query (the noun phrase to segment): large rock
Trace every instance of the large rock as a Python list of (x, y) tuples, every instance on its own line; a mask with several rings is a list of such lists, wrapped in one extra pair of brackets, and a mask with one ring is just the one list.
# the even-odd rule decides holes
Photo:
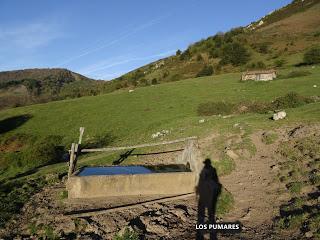
[(276, 121), (282, 119), (284, 119), (286, 116), (286, 112), (284, 111), (280, 111), (280, 112), (273, 114), (273, 118), (272, 119)]

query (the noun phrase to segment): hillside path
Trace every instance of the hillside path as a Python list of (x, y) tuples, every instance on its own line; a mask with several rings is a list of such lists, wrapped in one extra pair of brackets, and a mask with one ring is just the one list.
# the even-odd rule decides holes
[[(278, 160), (275, 154), (275, 149), (276, 143), (268, 145), (264, 144), (261, 140), (262, 132), (257, 132), (250, 136), (251, 140), (255, 144), (257, 151), (255, 155), (251, 157), (243, 157), (239, 154), (230, 150), (226, 153), (234, 159), (237, 168), (229, 175), (221, 177), (221, 182), (226, 189), (232, 193), (235, 201), (234, 208), (229, 213), (224, 216), (223, 221), (239, 221), (244, 225), (244, 229), (250, 229), (258, 234), (262, 234), (271, 229), (272, 224), (272, 218), (277, 215), (279, 206), (284, 199), (279, 198), (279, 191), (283, 186), (277, 181), (276, 181), (277, 165)], [(281, 194), (282, 198), (286, 198), (286, 196)]]

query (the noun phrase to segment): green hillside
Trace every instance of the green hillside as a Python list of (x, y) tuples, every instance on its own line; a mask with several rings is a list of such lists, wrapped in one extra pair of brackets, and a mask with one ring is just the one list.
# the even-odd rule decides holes
[[(86, 129), (83, 144), (90, 147), (118, 146), (160, 141), (196, 135), (202, 139), (215, 131), (221, 134), (221, 143), (216, 142), (213, 149), (209, 146), (201, 150), (204, 158), (207, 154), (211, 155), (213, 150), (223, 152), (225, 136), (236, 131), (234, 125), (240, 124), (246, 135), (259, 129), (272, 129), (282, 126), (297, 123), (318, 123), (320, 118), (319, 86), (320, 72), (320, 66), (309, 67), (290, 68), (282, 70), (278, 79), (270, 82), (240, 82), (241, 73), (233, 73), (187, 80), (140, 88), (132, 92), (123, 90), (103, 95), (66, 100), (4, 110), (0, 112), (0, 184), (2, 189), (1, 196), (0, 213), (3, 217), (0, 226), (4, 224), (14, 213), (18, 213), (21, 207), (33, 193), (49, 183), (46, 176), (54, 174), (66, 174), (67, 166), (62, 157), (70, 147), (71, 143), (77, 141), (79, 128), (83, 125)], [(313, 99), (312, 102), (299, 104), (294, 108), (284, 107), (288, 115), (285, 121), (273, 121), (269, 119), (273, 112), (261, 113), (235, 113), (229, 116), (218, 115), (206, 116), (198, 116), (198, 109), (200, 105), (210, 102), (221, 104), (221, 100), (225, 103), (253, 102), (263, 104), (285, 96), (291, 92), (295, 92), (303, 98)], [(123, 152), (117, 152), (110, 154), (91, 154), (80, 157), (79, 166), (88, 165), (110, 165)], [(214, 164), (220, 175), (229, 173), (235, 168), (233, 161), (224, 155), (220, 156)], [(243, 142), (238, 147), (254, 154), (255, 148), (248, 138), (243, 138)], [(231, 198), (227, 194), (222, 200), (220, 212), (226, 211), (230, 208)], [(152, 139), (152, 134), (166, 129), (170, 133), (160, 138)], [(126, 164), (138, 164), (140, 159), (132, 158), (127, 160)], [(291, 106), (291, 99), (287, 100), (280, 99)]]
[[(226, 119), (216, 116), (205, 117), (208, 121), (204, 124), (199, 124), (199, 119), (204, 118), (196, 113), (200, 103), (223, 101), (233, 103), (244, 101), (269, 102), (290, 92), (295, 92), (303, 96), (320, 96), (319, 88), (312, 87), (319, 84), (320, 72), (319, 68), (304, 67), (305, 71), (310, 71), (309, 75), (300, 77), (286, 78), (294, 69), (288, 69), (281, 71), (283, 78), (270, 82), (240, 82), (240, 73), (235, 73), (209, 77), (199, 78), (136, 89), (134, 92), (120, 91), (104, 95), (67, 100), (5, 110), (0, 112), (1, 125), (6, 122), (6, 126), (1, 126), (1, 135), (3, 156), (10, 153), (10, 144), (5, 145), (5, 138), (19, 134), (27, 138), (35, 139), (52, 135), (61, 137), (60, 143), (69, 148), (70, 143), (76, 140), (79, 126), (86, 126), (85, 142), (103, 136), (110, 136), (113, 145), (140, 143), (154, 141), (151, 137), (152, 133), (166, 129), (171, 131), (167, 138), (173, 138), (205, 134), (208, 129), (225, 129), (237, 122), (245, 122), (253, 127), (272, 126), (279, 124), (269, 120), (270, 114), (242, 114)], [(298, 110), (290, 110), (288, 121), (292, 122), (306, 119), (313, 121), (319, 121), (319, 103), (314, 103), (302, 107)], [(24, 147), (18, 144), (19, 151)], [(21, 123), (16, 124), (20, 119)], [(302, 71), (300, 67), (297, 71)]]
[(149, 64), (126, 74), (115, 80), (125, 87), (129, 85), (136, 86), (142, 86), (191, 78), (199, 76), (214, 75), (231, 72), (243, 71), (253, 69), (277, 68), (285, 66), (292, 66), (303, 62), (303, 54), (313, 46), (319, 46), (320, 20), (319, 16), (320, 8), (320, 0), (297, 0), (280, 9), (245, 27), (241, 27), (233, 29), (225, 33), (220, 33), (190, 45), (185, 51), (178, 50), (175, 56), (168, 57)]

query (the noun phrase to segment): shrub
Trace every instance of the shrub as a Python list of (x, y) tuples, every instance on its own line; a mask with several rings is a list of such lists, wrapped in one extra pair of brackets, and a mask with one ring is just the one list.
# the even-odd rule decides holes
[(272, 103), (272, 110), (282, 109), (287, 108), (293, 108), (298, 107), (312, 102), (314, 101), (310, 98), (305, 97), (301, 96), (294, 92), (291, 92), (286, 95), (281, 97), (276, 98)]
[(229, 63), (235, 66), (237, 66), (245, 64), (249, 61), (250, 57), (250, 55), (246, 48), (239, 43), (238, 42), (235, 42), (231, 43), (225, 44), (222, 50), (222, 56), (221, 63), (224, 64), (229, 64)]
[(220, 54), (219, 50), (215, 48), (211, 48), (209, 51), (209, 57), (212, 58), (217, 58), (221, 55)]
[(287, 62), (283, 59), (278, 59), (274, 61), (274, 65), (277, 67), (281, 67)]
[(189, 49), (185, 50), (180, 56), (180, 60), (189, 60), (191, 58), (191, 54)]
[(181, 51), (179, 48), (176, 52), (176, 56), (180, 56), (182, 52)]
[(234, 108), (234, 104), (223, 102), (206, 102), (208, 103), (203, 103), (199, 105), (197, 111), (199, 116), (206, 116), (222, 114), (230, 114), (233, 112)]
[(213, 68), (210, 64), (209, 66), (207, 65), (203, 67), (202, 70), (199, 71), (196, 77), (211, 76), (214, 72)]
[(203, 61), (203, 58), (201, 54), (198, 54), (197, 57), (197, 61), (200, 61), (198, 62)]
[(151, 82), (152, 85), (154, 85), (158, 84), (158, 82), (156, 78), (153, 78)]
[(289, 73), (283, 77), (281, 78), (290, 78), (301, 77), (310, 75), (311, 73), (307, 71), (293, 71)]
[(176, 73), (177, 74), (172, 75), (169, 80), (172, 81), (178, 81), (182, 79), (182, 76), (180, 74)]
[(307, 64), (316, 64), (320, 63), (320, 48), (318, 47), (313, 47), (304, 54), (304, 62)]

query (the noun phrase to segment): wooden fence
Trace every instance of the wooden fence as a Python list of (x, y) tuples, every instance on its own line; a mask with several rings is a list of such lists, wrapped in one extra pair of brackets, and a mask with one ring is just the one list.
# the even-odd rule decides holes
[[(158, 146), (169, 145), (178, 143), (185, 142), (185, 147), (181, 149), (183, 152), (180, 159), (176, 161), (186, 164), (188, 163), (191, 164), (193, 159), (196, 158), (197, 140), (198, 138), (194, 136), (192, 137), (188, 137), (169, 141), (165, 141), (156, 143), (148, 143), (137, 145), (117, 147), (96, 148), (90, 149), (81, 149), (82, 138), (84, 133), (85, 128), (80, 126), (80, 134), (79, 138), (78, 143), (71, 143), (69, 166), (68, 175), (69, 178), (76, 170), (77, 159), (81, 153), (104, 152), (109, 152), (123, 150), (133, 149)], [(157, 153), (146, 153), (144, 154), (139, 155), (159, 154)]]

